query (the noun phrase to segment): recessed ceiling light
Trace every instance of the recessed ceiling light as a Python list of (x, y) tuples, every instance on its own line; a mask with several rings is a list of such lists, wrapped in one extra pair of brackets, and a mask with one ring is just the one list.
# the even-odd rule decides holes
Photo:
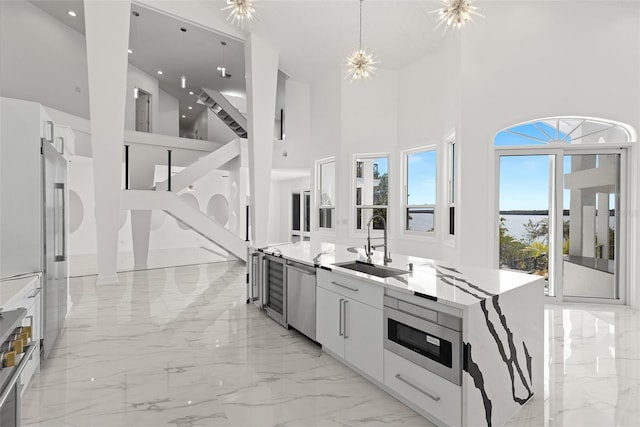
[(194, 92), (193, 91), (189, 91), (189, 95), (194, 95)]
[(186, 119), (186, 115), (182, 114), (184, 115), (180, 116), (184, 119), (185, 117)]
[(188, 106), (188, 109), (191, 110), (194, 108), (192, 106)]
[(69, 10), (68, 13), (69, 16), (76, 17), (77, 15), (75, 11), (71, 10)]
[(162, 75), (163, 73), (163, 71), (162, 70), (158, 70), (157, 73), (158, 75)]
[(128, 49), (128, 53), (131, 54), (133, 53), (133, 50), (132, 49)]

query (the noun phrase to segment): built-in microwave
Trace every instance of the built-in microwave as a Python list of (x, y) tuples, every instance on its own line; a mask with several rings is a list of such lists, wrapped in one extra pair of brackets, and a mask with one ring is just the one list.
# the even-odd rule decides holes
[(456, 384), (461, 386), (462, 350), (462, 319), (456, 316), (420, 306), (401, 299), (384, 295), (384, 348)]

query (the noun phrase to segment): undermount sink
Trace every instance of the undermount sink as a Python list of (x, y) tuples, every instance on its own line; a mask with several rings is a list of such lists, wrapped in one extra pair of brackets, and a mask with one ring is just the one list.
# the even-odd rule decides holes
[(393, 277), (408, 273), (409, 271), (402, 270), (386, 266), (371, 264), (359, 261), (338, 263), (332, 265), (334, 265), (343, 268), (360, 272), (372, 275), (383, 278)]

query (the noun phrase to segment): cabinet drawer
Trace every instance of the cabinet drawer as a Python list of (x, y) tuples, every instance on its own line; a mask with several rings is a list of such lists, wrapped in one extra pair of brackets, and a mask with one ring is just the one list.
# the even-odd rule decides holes
[(383, 303), (384, 287), (381, 285), (372, 284), (365, 281), (322, 269), (317, 269), (317, 285), (355, 300), (382, 310)]
[(405, 400), (420, 408), (424, 413), (429, 414), (446, 425), (455, 426), (461, 425), (462, 404), (461, 387), (456, 385), (385, 349), (384, 354), (384, 384)]

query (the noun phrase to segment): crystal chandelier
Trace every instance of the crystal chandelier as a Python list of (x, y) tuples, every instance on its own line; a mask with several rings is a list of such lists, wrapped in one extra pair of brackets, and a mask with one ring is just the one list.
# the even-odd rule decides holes
[(363, 0), (360, 0), (360, 14), (359, 37), (359, 47), (346, 58), (347, 70), (346, 77), (351, 77), (351, 80), (369, 79), (375, 71), (376, 67), (375, 66), (378, 62), (376, 61), (372, 52), (368, 52), (362, 48), (362, 4)]
[(484, 16), (477, 12), (479, 8), (472, 5), (473, 0), (443, 0), (443, 7), (431, 12), (438, 13), (438, 23), (436, 29), (446, 24), (445, 29), (449, 27), (460, 28), (469, 21), (471, 20), (473, 15), (482, 17)]
[(255, 0), (226, 0), (227, 6), (221, 10), (229, 10), (229, 14), (227, 18), (231, 23), (231, 24), (235, 24), (237, 22), (240, 27), (243, 27), (245, 22), (248, 22), (255, 18), (255, 9), (253, 4)]

